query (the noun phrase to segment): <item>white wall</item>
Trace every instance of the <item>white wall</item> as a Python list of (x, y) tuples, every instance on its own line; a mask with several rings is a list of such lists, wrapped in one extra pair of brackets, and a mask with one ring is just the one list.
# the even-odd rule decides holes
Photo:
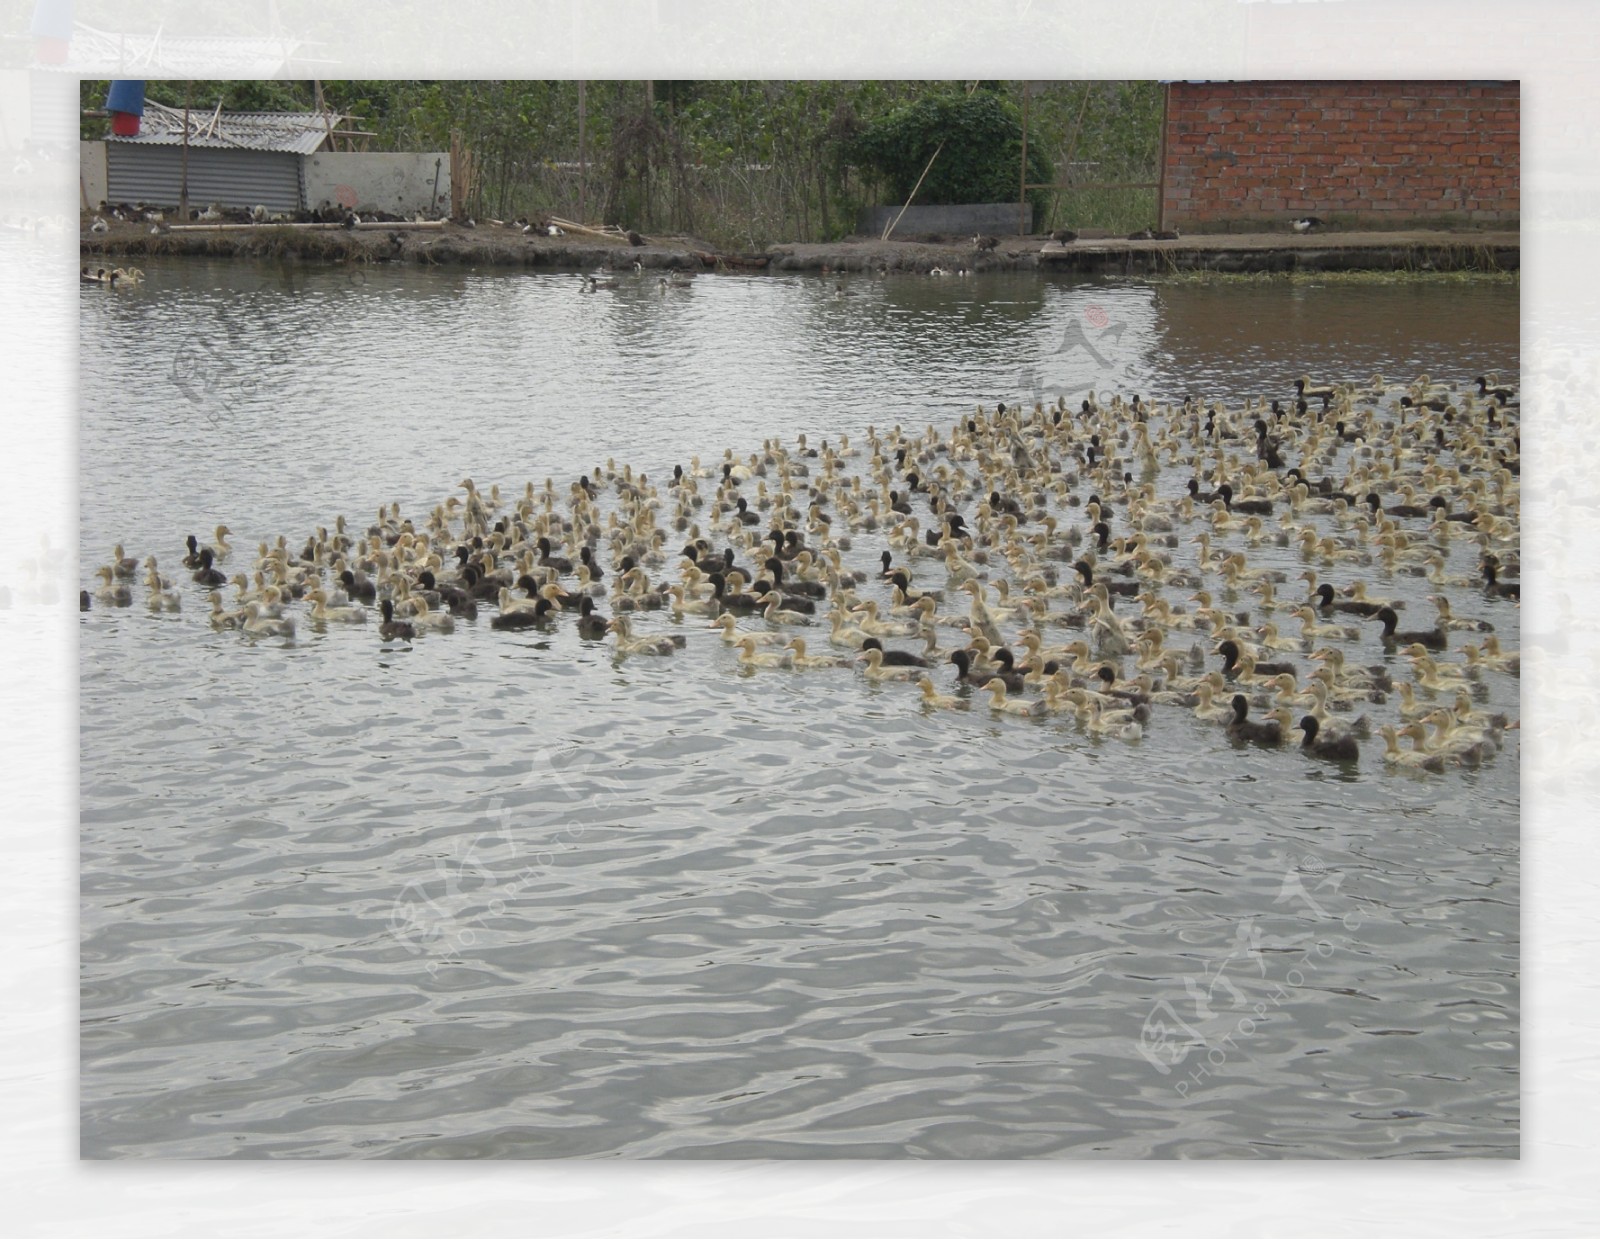
[(105, 141), (80, 141), (80, 173), (83, 195), (91, 212), (96, 211), (100, 203), (107, 199), (107, 178), (106, 145)]
[(325, 200), (360, 211), (374, 209), (407, 215), (429, 209), (431, 203), (442, 213), (448, 213), (450, 201), (450, 160), (448, 152), (424, 153), (316, 153), (305, 158), (305, 190), (307, 205), (314, 208)]

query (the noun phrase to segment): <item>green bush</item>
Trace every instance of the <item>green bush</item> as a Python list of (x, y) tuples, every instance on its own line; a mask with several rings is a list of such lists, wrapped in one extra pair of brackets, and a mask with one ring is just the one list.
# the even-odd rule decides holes
[[(894, 203), (906, 203), (935, 150), (944, 144), (916, 195), (916, 203), (930, 205), (1009, 202), (1018, 197), (1022, 128), (1018, 108), (991, 90), (977, 90), (972, 95), (928, 95), (896, 109), (860, 131), (847, 146), (846, 159), (881, 176)], [(1037, 146), (1029, 146), (1027, 180), (1034, 185), (1052, 181), (1050, 163)], [(1047, 191), (1031, 190), (1028, 196), (1041, 220), (1047, 205)]]

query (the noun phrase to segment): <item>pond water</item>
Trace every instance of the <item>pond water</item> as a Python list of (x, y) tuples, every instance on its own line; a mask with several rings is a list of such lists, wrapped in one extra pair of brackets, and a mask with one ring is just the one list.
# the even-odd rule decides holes
[[(1229, 743), (1220, 726), (1162, 705), (1138, 742), (1089, 740), (1071, 721), (918, 710), (914, 688), (866, 683), (855, 670), (740, 675), (726, 647), (693, 623), (676, 657), (621, 660), (563, 623), (548, 633), (491, 633), (489, 615), (411, 644), (381, 644), (372, 625), (253, 643), (207, 626), (204, 594), (180, 568), (184, 535), (230, 526), (238, 569), (281, 533), (294, 548), (341, 513), (360, 531), (390, 502), (419, 521), (466, 477), (513, 493), (624, 463), (665, 482), (675, 465), (788, 443), (949, 426), (976, 406), (1098, 391), (1159, 401), (1291, 396), (1294, 377), (1449, 381), (1519, 370), (1516, 285), (1078, 282), (1023, 275), (958, 279), (705, 276), (663, 294), (651, 278), (583, 296), (576, 275), (378, 267), (351, 271), (152, 260), (142, 287), (81, 294), (81, 559), (87, 573), (119, 544), (178, 578), (182, 612), (97, 608), (81, 617), (81, 1139), (85, 1157), (1213, 1157), (1515, 1157), (1519, 1130), (1519, 732), (1482, 768), (1418, 774), (1387, 769), (1374, 739), (1353, 769)], [(1518, 648), (1518, 608), (1460, 587), (1455, 614), (1490, 619), (1505, 649)], [(1426, 624), (1430, 583), (1375, 567), (1359, 571)], [(1517, 679), (1487, 673), (1479, 705), (1517, 715)], [(1370, 621), (1346, 646), (1351, 662), (1407, 664), (1383, 651)], [(868, 569), (887, 543), (858, 532), (846, 563)], [(1297, 551), (1265, 544), (1251, 561), (1300, 573)], [(1446, 571), (1473, 573), (1476, 549), (1455, 539)], [(1190, 472), (1171, 466), (1156, 484), (1177, 496)], [(1170, 554), (1193, 566), (1187, 535)]]

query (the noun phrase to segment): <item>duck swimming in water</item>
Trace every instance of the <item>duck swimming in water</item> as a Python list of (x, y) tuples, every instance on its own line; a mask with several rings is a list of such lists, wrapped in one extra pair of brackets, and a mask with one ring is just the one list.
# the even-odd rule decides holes
[(1307, 714), (1301, 718), (1298, 725), (1304, 735), (1300, 745), (1302, 751), (1316, 757), (1343, 762), (1353, 762), (1359, 758), (1359, 745), (1353, 736), (1348, 734), (1337, 736), (1319, 735), (1319, 722), (1315, 715)]
[(401, 641), (409, 641), (415, 638), (416, 630), (410, 622), (395, 619), (392, 599), (384, 598), (381, 602), (382, 621), (378, 629), (379, 636), (384, 642)]
[(1275, 748), (1283, 743), (1288, 729), (1286, 725), (1287, 711), (1278, 710), (1267, 720), (1259, 721), (1248, 719), (1249, 701), (1243, 694), (1236, 694), (1231, 698), (1232, 718), (1225, 728), (1231, 739)]

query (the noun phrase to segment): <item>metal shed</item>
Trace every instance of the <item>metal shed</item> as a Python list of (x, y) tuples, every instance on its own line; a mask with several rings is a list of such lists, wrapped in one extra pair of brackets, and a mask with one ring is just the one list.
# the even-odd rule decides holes
[[(249, 209), (259, 205), (275, 212), (292, 212), (305, 208), (305, 156), (331, 145), (331, 134), (344, 117), (333, 113), (225, 113), (219, 110), (190, 112), (187, 147), (188, 202), (197, 207), (215, 202), (225, 207)], [(147, 104), (140, 133), (130, 137), (111, 136), (106, 145), (107, 197), (110, 202), (140, 202), (163, 206), (177, 205), (182, 193), (184, 154), (184, 112), (157, 104)]]

